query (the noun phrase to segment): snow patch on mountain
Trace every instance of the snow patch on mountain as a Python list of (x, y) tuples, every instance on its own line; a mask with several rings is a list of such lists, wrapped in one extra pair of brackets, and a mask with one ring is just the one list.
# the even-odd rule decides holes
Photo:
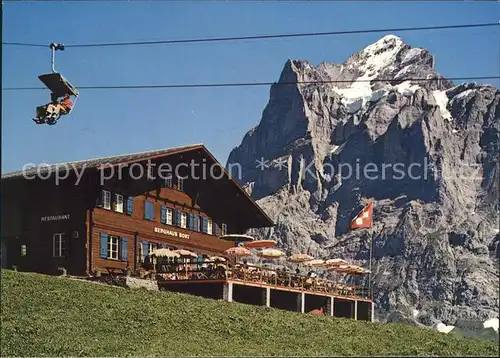
[(361, 56), (364, 60), (364, 64), (359, 67), (360, 70), (365, 72), (365, 76), (372, 78), (376, 76), (381, 69), (393, 63), (398, 52), (403, 48), (404, 44), (401, 38), (393, 35), (387, 35), (376, 42), (368, 46), (362, 51)]
[(405, 55), (402, 60), (402, 64), (404, 64), (409, 61), (413, 58), (421, 54), (423, 50), (424, 49), (418, 48), (411, 48)]
[(440, 322), (435, 327), (439, 332), (448, 334), (449, 333), (456, 327), (452, 325), (445, 325), (444, 323)]
[(417, 89), (421, 88), (420, 86), (412, 84), (411, 83), (410, 81), (405, 81), (393, 87), (398, 91), (398, 92), (404, 95), (410, 94), (414, 94)]
[(475, 91), (471, 89), (467, 89), (469, 90), (466, 90), (460, 93), (452, 99), (457, 100), (463, 98), (474, 92)]
[(497, 333), (499, 330), (499, 318), (492, 318), (487, 320), (483, 323), (483, 327), (486, 328), (493, 328)]
[(432, 92), (432, 93), (439, 107), (442, 118), (446, 119), (446, 120), (450, 121), (452, 120), (452, 116), (448, 109), (447, 108), (449, 101), (449, 99), (446, 93), (446, 91), (436, 90)]

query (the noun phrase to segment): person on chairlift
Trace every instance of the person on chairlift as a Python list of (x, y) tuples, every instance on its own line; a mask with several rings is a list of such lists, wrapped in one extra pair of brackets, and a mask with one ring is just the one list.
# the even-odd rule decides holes
[(47, 122), (50, 124), (54, 124), (61, 115), (65, 115), (69, 113), (72, 109), (73, 103), (70, 98), (69, 94), (65, 94), (63, 101), (58, 101), (57, 96), (52, 93), (51, 98), (52, 102), (43, 106), (37, 107), (36, 112), (36, 117), (35, 122), (39, 124)]

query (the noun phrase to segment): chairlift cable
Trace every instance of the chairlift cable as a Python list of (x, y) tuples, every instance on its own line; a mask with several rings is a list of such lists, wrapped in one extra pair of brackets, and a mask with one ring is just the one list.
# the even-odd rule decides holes
[[(80, 90), (85, 89), (89, 90), (100, 89), (156, 89), (179, 88), (195, 88), (218, 87), (239, 87), (260, 86), (283, 85), (299, 85), (322, 84), (326, 84), (364, 82), (372, 83), (375, 82), (388, 82), (392, 83), (396, 82), (401, 83), (407, 81), (421, 82), (442, 81), (477, 80), (491, 80), (500, 79), (500, 76), (461, 77), (456, 77), (444, 78), (442, 77), (426, 78), (375, 79), (371, 80), (339, 80), (317, 81), (305, 81), (283, 82), (264, 82), (220, 83), (192, 84), (149, 85), (127, 85), (105, 86), (77, 86)], [(2, 91), (40, 90), (45, 90), (45, 87), (7, 87), (2, 89)]]
[[(423, 27), (392, 28), (380, 29), (355, 30), (320, 32), (282, 34), (260, 35), (248, 36), (226, 37), (202, 38), (172, 40), (141, 41), (131, 42), (102, 43), (86, 44), (69, 44), (65, 46), (68, 48), (100, 47), (123, 46), (152, 45), (167, 44), (197, 43), (208, 42), (234, 41), (255, 40), (261, 40), (279, 38), (306, 37), (319, 36), (343, 35), (369, 33), (392, 32), (417, 31), (452, 29), (486, 27), (499, 26), (500, 22), (496, 23), (463, 24), (459, 25), (429, 26)], [(34, 47), (48, 47), (44, 44), (40, 44), (16, 42), (2, 42), (2, 45)]]

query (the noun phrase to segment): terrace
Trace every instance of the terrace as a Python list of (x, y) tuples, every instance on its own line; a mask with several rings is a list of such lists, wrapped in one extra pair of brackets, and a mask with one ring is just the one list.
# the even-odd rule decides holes
[(200, 281), (208, 281), (219, 282), (234, 281), (238, 283), (262, 287), (268, 287), (290, 291), (303, 292), (340, 297), (351, 299), (369, 299), (369, 288), (363, 283), (365, 280), (359, 274), (346, 272), (346, 276), (355, 276), (349, 278), (343, 277), (343, 280), (337, 281), (325, 279), (323, 274), (319, 275), (312, 271), (307, 274), (301, 274), (282, 267), (272, 269), (245, 263), (229, 264), (220, 260), (213, 261), (207, 260), (194, 263), (190, 262), (179, 263), (169, 262), (165, 264), (160, 263), (155, 273), (156, 278), (162, 286)]

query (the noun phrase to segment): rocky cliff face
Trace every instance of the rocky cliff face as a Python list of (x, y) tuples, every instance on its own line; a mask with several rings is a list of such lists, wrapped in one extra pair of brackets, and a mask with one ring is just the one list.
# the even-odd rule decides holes
[(444, 322), (452, 325), (456, 319), (484, 320), (498, 316), (499, 304), (499, 187), (500, 91), (494, 87), (467, 83), (455, 85), (434, 71), (434, 57), (424, 49), (411, 47), (395, 36), (386, 36), (340, 64), (323, 63), (315, 67), (305, 61), (287, 61), (278, 82), (271, 87), (269, 100), (259, 124), (245, 135), (241, 144), (230, 153), (227, 165), (240, 164), (243, 169), (240, 181), (277, 224), (274, 228), (252, 232), (255, 236), (277, 239), (280, 247), (289, 252), (307, 252), (322, 258), (340, 257), (368, 265), (370, 233), (366, 230), (349, 231), (349, 222), (361, 209), (368, 199), (374, 199), (373, 268), (377, 314), (382, 320), (390, 320), (395, 314), (428, 325)]

